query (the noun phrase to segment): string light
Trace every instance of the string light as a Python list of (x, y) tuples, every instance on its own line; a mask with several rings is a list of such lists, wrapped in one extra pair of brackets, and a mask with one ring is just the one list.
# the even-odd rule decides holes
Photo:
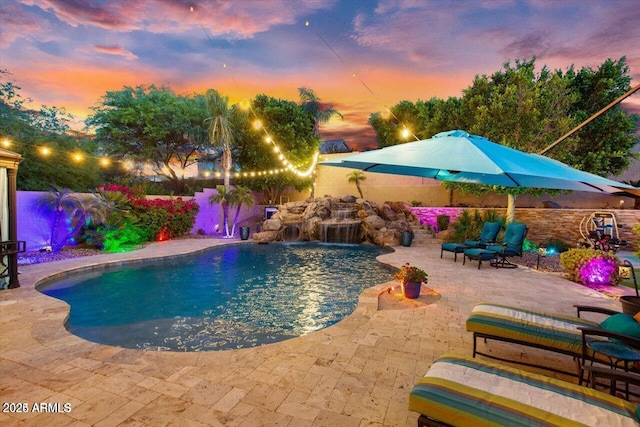
[(5, 138), (2, 143), (5, 148), (9, 148), (11, 145), (10, 141), (8, 140), (10, 139)]

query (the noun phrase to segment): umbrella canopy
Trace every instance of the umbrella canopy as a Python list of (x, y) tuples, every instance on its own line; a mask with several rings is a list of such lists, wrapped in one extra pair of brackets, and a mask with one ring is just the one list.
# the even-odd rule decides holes
[(560, 162), (541, 155), (527, 153), (494, 143), (483, 137), (472, 135), (460, 130), (439, 133), (429, 139), (393, 146), (340, 158), (335, 160), (319, 162), (323, 165), (349, 168), (372, 172), (424, 177), (443, 181), (519, 187), (615, 193), (625, 191), (640, 196), (640, 189), (576, 169)]

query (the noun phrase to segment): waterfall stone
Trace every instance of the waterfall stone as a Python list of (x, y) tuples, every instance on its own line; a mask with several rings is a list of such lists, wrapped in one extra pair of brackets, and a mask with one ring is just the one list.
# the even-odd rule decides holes
[(272, 218), (264, 221), (262, 228), (263, 231), (278, 231), (282, 228), (283, 222), (280, 218), (274, 218), (272, 215)]
[(263, 223), (262, 232), (253, 234), (254, 241), (263, 243), (268, 241), (281, 240), (287, 236), (291, 239), (294, 231), (299, 232), (295, 237), (299, 240), (319, 240), (354, 243), (368, 242), (383, 246), (399, 245), (401, 240), (401, 233), (410, 228), (412, 224), (419, 224), (418, 218), (412, 214), (407, 205), (402, 202), (387, 202), (381, 205), (353, 196), (346, 196), (339, 198), (328, 196), (320, 198), (311, 198), (304, 201), (289, 202), (277, 207), (279, 211)]

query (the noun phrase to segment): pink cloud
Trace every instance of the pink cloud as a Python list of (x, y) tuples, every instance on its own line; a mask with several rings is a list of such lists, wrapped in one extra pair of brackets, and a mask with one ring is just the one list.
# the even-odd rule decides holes
[(28, 35), (32, 36), (41, 32), (42, 30), (33, 18), (22, 11), (19, 6), (12, 4), (0, 8), (0, 21), (2, 25), (0, 28), (0, 47), (5, 48), (12, 44), (17, 39)]
[(206, 28), (213, 36), (224, 35), (231, 39), (240, 39), (251, 38), (257, 33), (264, 32), (277, 25), (294, 23), (299, 16), (317, 10), (330, 9), (337, 0), (328, 1), (310, 0), (295, 1), (295, 8), (289, 0), (258, 1), (196, 0), (188, 2), (169, 0), (145, 1), (133, 2), (129, 0), (112, 0), (105, 2), (94, 0), (22, 0), (23, 4), (37, 7), (55, 14), (57, 18), (74, 27), (82, 25), (120, 31), (144, 30), (157, 33), (177, 33), (192, 30), (194, 26)]
[(104, 53), (112, 55), (122, 56), (129, 60), (134, 60), (138, 58), (135, 54), (119, 46), (107, 46), (97, 45), (93, 48), (98, 52)]

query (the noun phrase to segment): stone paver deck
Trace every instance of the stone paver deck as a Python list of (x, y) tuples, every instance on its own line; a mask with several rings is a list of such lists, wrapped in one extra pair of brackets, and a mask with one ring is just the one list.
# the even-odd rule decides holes
[[(226, 243), (219, 240), (194, 239), (154, 243), (136, 252), (103, 255), (21, 267), (20, 289), (0, 291), (0, 394), (3, 407), (0, 417), (0, 425), (69, 426), (261, 426), (416, 426), (417, 414), (407, 411), (408, 394), (412, 386), (438, 356), (449, 351), (470, 354), (472, 350), (472, 335), (466, 332), (464, 323), (472, 307), (480, 301), (491, 301), (574, 315), (573, 304), (589, 304), (619, 309), (617, 301), (555, 275), (524, 268), (496, 270), (487, 266), (478, 271), (476, 263), (454, 263), (452, 257), (439, 258), (438, 242), (408, 248), (398, 247), (394, 253), (379, 257), (380, 261), (396, 266), (409, 262), (430, 272), (428, 286), (441, 293), (441, 299), (434, 304), (399, 310), (377, 310), (377, 294), (388, 285), (379, 285), (365, 291), (355, 312), (339, 323), (321, 331), (283, 342), (250, 349), (192, 353), (142, 351), (106, 346), (86, 341), (67, 332), (63, 325), (68, 312), (68, 305), (35, 291), (34, 285), (47, 276), (63, 275), (70, 270), (151, 257), (163, 257), (203, 250), (209, 247)], [(515, 359), (541, 361), (571, 369), (571, 358), (516, 345), (491, 343), (491, 351)], [(61, 404), (58, 412), (33, 412), (33, 405), (40, 402)], [(15, 412), (26, 402), (27, 412)]]

